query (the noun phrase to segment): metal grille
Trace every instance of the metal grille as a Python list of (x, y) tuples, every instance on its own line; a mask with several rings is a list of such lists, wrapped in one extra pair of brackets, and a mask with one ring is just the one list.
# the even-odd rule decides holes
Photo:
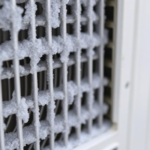
[[(0, 13), (0, 56), (1, 64), (0, 75), (1, 79), (0, 86), (0, 135), (1, 149), (13, 150), (17, 149), (26, 150), (70, 149), (86, 141), (91, 138), (104, 132), (111, 126), (110, 119), (108, 115), (110, 109), (104, 101), (104, 85), (108, 84), (109, 75), (104, 79), (104, 47), (107, 42), (107, 33), (104, 28), (105, 23), (104, 0), (16, 0), (1, 2)], [(5, 13), (9, 13), (5, 17)]]

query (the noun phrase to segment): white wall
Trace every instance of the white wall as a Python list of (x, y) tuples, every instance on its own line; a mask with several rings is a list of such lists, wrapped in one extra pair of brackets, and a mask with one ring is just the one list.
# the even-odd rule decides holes
[(150, 117), (150, 68), (150, 6), (150, 0), (137, 0), (136, 5), (136, 14), (134, 39), (135, 39), (133, 51), (132, 65), (131, 78), (132, 76), (131, 89), (131, 95), (130, 99), (131, 111), (130, 109), (131, 114), (129, 119), (128, 144), (128, 150), (150, 150), (150, 127), (148, 123), (148, 121)]

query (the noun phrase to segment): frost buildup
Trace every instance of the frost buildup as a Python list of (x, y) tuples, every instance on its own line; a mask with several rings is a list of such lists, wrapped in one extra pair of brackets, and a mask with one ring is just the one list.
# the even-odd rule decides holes
[(70, 53), (70, 52), (74, 52), (78, 50), (80, 47), (80, 42), (77, 40), (78, 39), (72, 36), (68, 35), (67, 34), (66, 41), (63, 42), (65, 43), (62, 43), (63, 50), (61, 54), (61, 61), (64, 62), (68, 62), (69, 58), (68, 57)]
[(25, 24), (29, 24), (31, 22), (31, 18), (34, 10), (35, 13), (37, 9), (37, 7), (35, 3), (33, 8), (32, 8), (29, 2), (29, 0), (26, 4), (25, 9), (26, 9), (25, 14), (23, 18), (23, 23)]
[[(52, 45), (50, 48), (45, 38), (36, 39), (33, 45), (32, 41), (24, 40), (18, 44), (18, 55), (19, 59), (23, 59), (25, 57), (29, 56), (33, 59), (30, 66), (34, 67), (34, 63), (38, 63), (42, 55), (52, 53), (53, 55), (57, 53), (60, 53), (61, 55), (61, 61), (64, 62), (68, 62), (68, 57), (70, 52), (74, 52), (78, 50), (80, 48), (86, 49), (90, 47), (91, 49), (100, 45), (101, 41), (100, 37), (96, 34), (95, 34), (91, 37), (87, 34), (81, 34), (81, 39), (80, 41), (76, 38), (68, 34), (65, 42), (60, 36), (56, 37), (54, 36), (52, 40)], [(2, 60), (6, 60), (13, 59), (14, 55), (14, 52), (12, 48), (12, 44), (9, 40), (9, 42), (6, 42), (0, 45), (0, 55)], [(32, 72), (36, 68), (32, 68)], [(92, 54), (94, 54), (93, 51)]]
[(26, 48), (28, 47), (28, 50), (29, 54), (28, 54), (31, 59), (30, 63), (31, 69), (30, 73), (31, 72), (32, 74), (35, 70), (36, 72), (38, 61), (39, 63), (40, 59), (43, 55), (43, 54), (47, 54), (50, 53), (50, 46), (49, 48), (47, 41), (46, 43), (46, 39), (42, 38), (40, 39), (36, 39), (34, 43), (30, 42), (26, 43), (26, 45), (27, 43)]
[(78, 91), (78, 89), (75, 83), (71, 81), (69, 82), (68, 83), (68, 87), (67, 85), (68, 91), (68, 98), (69, 104), (72, 104), (74, 100), (74, 96), (77, 95)]
[[(25, 123), (27, 123), (29, 119), (28, 106), (26, 102), (26, 99), (24, 98), (22, 98), (20, 104), (19, 104), (17, 112), (17, 116), (21, 118)], [(13, 93), (13, 99), (15, 102), (16, 99), (15, 90)]]
[(62, 3), (60, 0), (52, 0), (51, 3), (51, 13), (52, 27), (55, 28), (59, 27), (60, 23), (60, 17), (59, 19), (60, 10)]
[(7, 133), (5, 137), (5, 146), (6, 144), (5, 149), (8, 150), (13, 150), (17, 148), (19, 148), (19, 140), (17, 136), (17, 133)]
[(27, 99), (23, 98), (22, 97), (20, 105), (18, 107), (18, 111), (17, 116), (21, 118), (22, 118), (22, 119), (26, 124), (28, 122), (29, 118), (28, 107), (26, 101), (26, 100)]
[[(19, 65), (19, 70), (21, 74), (24, 74), (26, 70), (25, 69), (23, 66)], [(10, 74), (7, 74), (10, 79), (11, 77), (11, 74), (9, 75)], [(11, 68), (14, 69), (14, 67), (15, 66), (11, 65)]]
[(27, 101), (25, 98), (21, 98), (21, 101), (19, 105), (17, 105), (16, 100), (15, 90), (12, 95), (13, 95), (13, 96), (12, 100), (8, 101), (5, 101), (3, 104), (4, 109), (3, 110), (3, 115), (6, 119), (9, 115), (15, 114), (22, 119), (25, 123), (28, 122), (29, 118), (28, 108), (33, 108), (34, 106), (33, 107), (33, 102), (30, 100)]
[(81, 2), (86, 9), (84, 15), (91, 19), (91, 17), (93, 21), (96, 21), (98, 18), (97, 14), (95, 13), (93, 9), (89, 9), (90, 6), (92, 8), (96, 5), (97, 1), (98, 0), (92, 0), (91, 3), (92, 6), (87, 5), (90, 4), (86, 1), (88, 0), (81, 0)]
[(38, 42), (35, 42), (37, 43), (32, 45), (30, 50), (31, 50), (30, 56), (31, 62), (30, 60), (31, 71), (29, 72), (34, 73), (32, 72), (36, 71), (38, 62), (40, 61), (40, 57), (42, 56), (40, 53), (41, 49), (40, 51), (39, 46), (42, 45)]
[(93, 49), (101, 44), (101, 41), (100, 36), (96, 35), (98, 34), (93, 34), (93, 36), (89, 36), (88, 34), (82, 33), (81, 36), (81, 42), (80, 40), (81, 47), (87, 49), (88, 48), (91, 50), (87, 51), (87, 56), (93, 56), (95, 53)]
[(45, 91), (40, 91), (40, 95), (39, 93), (38, 98), (39, 104), (43, 106), (48, 104), (49, 100), (51, 99), (50, 96), (49, 92)]
[(16, 32), (20, 30), (21, 28), (22, 22), (22, 18), (21, 14), (23, 13), (23, 9), (17, 6), (16, 5), (16, 9), (12, 9), (12, 4), (7, 0), (4, 1), (4, 6), (3, 6), (1, 10), (0, 8), (0, 25), (4, 31), (9, 30), (11, 30), (12, 26), (12, 23), (15, 22), (15, 26), (14, 29)]
[(17, 105), (15, 101), (14, 102), (14, 98), (13, 100), (4, 102), (3, 105), (4, 109), (3, 110), (3, 115), (6, 119), (9, 115), (14, 114), (17, 112)]

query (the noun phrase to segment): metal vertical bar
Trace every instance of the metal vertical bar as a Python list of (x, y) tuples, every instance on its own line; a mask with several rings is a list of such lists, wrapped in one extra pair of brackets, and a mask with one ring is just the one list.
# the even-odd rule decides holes
[[(54, 150), (54, 106), (53, 108), (54, 104), (53, 89), (53, 58), (52, 54), (48, 54), (47, 59), (48, 71), (47, 69), (48, 73), (49, 89), (51, 100), (49, 102), (48, 107), (50, 108), (48, 108), (50, 124), (50, 142), (49, 140), (50, 144), (50, 149), (53, 150)], [(46, 35), (49, 46), (53, 45), (52, 44), (52, 35), (51, 20), (50, 21), (51, 15), (51, 0), (46, 0), (46, 8), (47, 14), (46, 12), (47, 16), (46, 15), (47, 26)]]
[(104, 76), (104, 69), (103, 71), (104, 67), (103, 69), (104, 65), (104, 0), (100, 0), (99, 5), (99, 9), (98, 7), (99, 13), (98, 11), (100, 20), (99, 22), (98, 31), (102, 40), (101, 44), (99, 48), (99, 71), (101, 82), (99, 90), (99, 104), (101, 111), (101, 112), (98, 118), (98, 123), (99, 127), (102, 125), (103, 121), (103, 112), (102, 114), (103, 107), (103, 103), (104, 95), (103, 97), (104, 91), (103, 81), (102, 83)]
[[(63, 65), (63, 90), (64, 94), (63, 107), (63, 115), (65, 124), (65, 128), (66, 132), (64, 132), (64, 144), (67, 145), (68, 141), (68, 133), (67, 129), (68, 129), (67, 125), (68, 117), (68, 104), (67, 89), (67, 62), (64, 62)], [(66, 41), (66, 0), (62, 0), (62, 4), (61, 17), (62, 17), (61, 20), (62, 21), (61, 24), (61, 35), (65, 43)]]
[(2, 104), (3, 106), (2, 97), (2, 89), (1, 80), (0, 82), (0, 148), (1, 150), (5, 150), (5, 143), (4, 130), (4, 123), (3, 112), (3, 108)]
[[(40, 146), (39, 133), (39, 113), (38, 98), (38, 92), (37, 77), (37, 73), (35, 69), (32, 76), (33, 84), (33, 97), (35, 104), (34, 120), (35, 130), (36, 135), (36, 139), (35, 146), (34, 144), (36, 150), (40, 150)], [(35, 1), (33, 0), (29, 0), (30, 7), (32, 8), (31, 11), (32, 11), (31, 16), (30, 28), (31, 36), (30, 36), (33, 46), (34, 46), (36, 38), (36, 33), (35, 18), (35, 13), (34, 8), (35, 8), (34, 4), (35, 6)], [(37, 64), (33, 64), (35, 65), (31, 67), (37, 68)]]
[[(92, 47), (89, 47), (88, 50), (88, 54), (89, 52), (88, 57), (88, 80), (90, 88), (90, 92), (88, 94), (88, 106), (89, 112), (92, 112), (93, 99), (91, 98), (93, 98), (92, 93), (93, 95), (92, 81), (93, 75), (92, 77), (93, 71), (93, 56), (91, 55), (92, 49), (93, 51)], [(92, 1), (94, 0), (89, 0), (88, 3), (88, 12), (89, 16), (88, 21), (88, 33), (91, 38), (93, 35), (93, 25), (92, 12), (92, 8), (93, 10), (92, 5)], [(88, 121), (88, 132), (91, 133), (92, 125), (92, 118), (91, 115)]]
[[(81, 113), (81, 49), (78, 49), (76, 53), (76, 82), (78, 89), (78, 93), (76, 97), (76, 102), (77, 116), (79, 119), (80, 121)], [(76, 12), (79, 12), (74, 14), (76, 14), (75, 32), (75, 35), (79, 42), (80, 40), (80, 26), (81, 16), (80, 18), (81, 12), (81, 5), (80, 0), (76, 0), (75, 6), (76, 8)], [(79, 124), (79, 126), (77, 128), (77, 137), (80, 138), (81, 128), (81, 124)]]
[[(20, 105), (21, 100), (20, 87), (20, 83), (19, 68), (19, 61), (17, 53), (18, 49), (18, 33), (15, 28), (17, 23), (18, 22), (13, 21), (12, 26), (11, 37), (13, 45), (14, 53), (14, 55), (15, 53), (13, 62), (14, 66), (15, 82), (15, 87), (16, 97), (17, 105)], [(20, 150), (23, 150), (23, 134), (22, 123), (22, 119), (18, 117), (17, 118), (17, 128), (18, 136), (19, 140)], [(15, 11), (16, 7), (16, 0), (11, 0), (12, 4), (11, 6), (12, 6), (13, 11)]]

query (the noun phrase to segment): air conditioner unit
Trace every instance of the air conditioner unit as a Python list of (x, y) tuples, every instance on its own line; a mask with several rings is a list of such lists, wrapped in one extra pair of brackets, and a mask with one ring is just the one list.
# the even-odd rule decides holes
[[(0, 0), (0, 76), (1, 80), (0, 85), (0, 149), (3, 150), (67, 150), (73, 149), (78, 150), (127, 150), (128, 144), (129, 123), (131, 122), (130, 114), (128, 110), (131, 90), (130, 85), (131, 84), (132, 50), (134, 43), (134, 32), (136, 13), (136, 1), (131, 2), (115, 0)], [(129, 31), (128, 36), (124, 33)]]

